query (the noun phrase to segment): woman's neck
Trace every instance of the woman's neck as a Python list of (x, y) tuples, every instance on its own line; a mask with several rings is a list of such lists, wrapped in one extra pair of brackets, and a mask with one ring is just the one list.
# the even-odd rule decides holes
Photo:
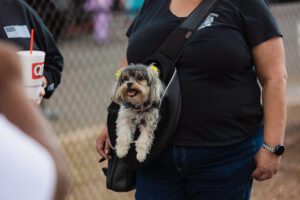
[(179, 17), (186, 17), (203, 1), (201, 0), (170, 0), (169, 10), (176, 16)]

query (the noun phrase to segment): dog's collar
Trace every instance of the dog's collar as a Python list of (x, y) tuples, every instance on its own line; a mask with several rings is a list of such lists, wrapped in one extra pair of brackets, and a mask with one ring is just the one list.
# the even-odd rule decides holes
[(150, 101), (148, 101), (146, 102), (142, 105), (135, 105), (129, 102), (125, 102), (124, 105), (126, 108), (130, 108), (136, 111), (140, 112), (144, 111), (143, 112), (147, 111), (152, 108), (154, 108), (158, 109), (160, 104), (161, 103), (155, 102), (150, 103)]

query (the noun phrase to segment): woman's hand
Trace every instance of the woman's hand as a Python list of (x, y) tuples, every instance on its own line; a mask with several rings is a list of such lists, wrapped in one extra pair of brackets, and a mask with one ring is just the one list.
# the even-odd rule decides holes
[(39, 106), (41, 104), (42, 100), (46, 93), (45, 88), (47, 87), (48, 83), (47, 79), (46, 79), (44, 75), (42, 78), (42, 86), (40, 87), (39, 98), (34, 100), (35, 104)]
[(111, 159), (110, 152), (110, 141), (109, 141), (107, 128), (105, 127), (101, 132), (98, 138), (97, 137), (96, 146), (97, 152), (103, 157), (107, 159)]
[(44, 87), (40, 87), (40, 89), (39, 98), (37, 99), (32, 100), (36, 103), (35, 104), (39, 106), (40, 105), (45, 94), (45, 90)]
[(272, 178), (277, 172), (279, 168), (281, 157), (274, 154), (262, 148), (258, 151), (258, 152), (255, 157), (256, 164), (256, 168), (252, 175), (254, 179), (258, 181), (263, 181)]

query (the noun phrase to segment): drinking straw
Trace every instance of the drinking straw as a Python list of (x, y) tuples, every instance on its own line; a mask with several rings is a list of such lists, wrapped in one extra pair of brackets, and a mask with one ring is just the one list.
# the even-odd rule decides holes
[(34, 40), (34, 29), (31, 30), (30, 44), (30, 55), (32, 55), (33, 46)]

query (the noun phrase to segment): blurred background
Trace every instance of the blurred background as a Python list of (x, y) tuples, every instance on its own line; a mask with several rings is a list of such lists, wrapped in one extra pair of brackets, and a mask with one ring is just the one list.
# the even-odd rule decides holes
[[(106, 109), (110, 99), (110, 92), (114, 79), (114, 75), (125, 55), (127, 40), (125, 33), (135, 14), (144, 0), (26, 0), (30, 5), (38, 12), (54, 36), (65, 59), (65, 65), (63, 73), (62, 84), (51, 99), (45, 102), (43, 110), (46, 116), (50, 119), (63, 147), (66, 152), (71, 181), (71, 183), (67, 200), (104, 200), (133, 199), (134, 193), (116, 193), (106, 190), (104, 177), (101, 169), (107, 164), (98, 164), (99, 157), (95, 149), (96, 138), (104, 126), (106, 119)], [(272, 180), (261, 183), (255, 181), (252, 200), (260, 200), (264, 199), (271, 200), (300, 200), (300, 145), (300, 96), (300, 0), (274, 0), (270, 2), (273, 13), (277, 19), (284, 35), (284, 41), (286, 50), (287, 66), (289, 76), (287, 93), (288, 99), (288, 119), (285, 143), (287, 147), (287, 153), (283, 156), (281, 170)]]

